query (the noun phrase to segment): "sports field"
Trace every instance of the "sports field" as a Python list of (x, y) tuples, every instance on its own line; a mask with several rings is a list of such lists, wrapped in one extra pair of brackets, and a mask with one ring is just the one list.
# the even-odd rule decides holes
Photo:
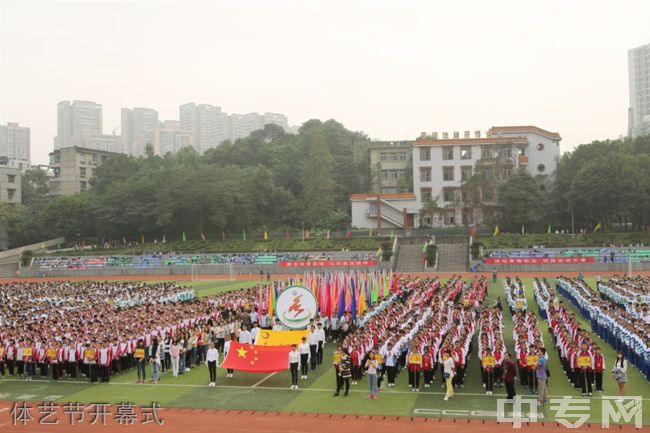
[[(498, 398), (505, 398), (504, 388), (496, 388), (493, 396), (485, 395), (481, 383), (478, 362), (475, 356), (470, 359), (464, 388), (458, 390), (453, 400), (444, 403), (441, 378), (437, 376), (432, 388), (424, 388), (418, 395), (409, 390), (405, 373), (399, 375), (394, 388), (382, 390), (377, 401), (367, 399), (367, 382), (363, 380), (351, 389), (350, 397), (332, 397), (335, 384), (334, 368), (329, 363), (334, 344), (327, 344), (325, 348), (324, 363), (305, 380), (300, 380), (300, 390), (289, 390), (290, 376), (288, 371), (269, 374), (236, 373), (234, 378), (226, 380), (224, 372), (219, 371), (216, 388), (208, 387), (208, 372), (205, 366), (197, 367), (175, 379), (169, 372), (164, 373), (159, 384), (136, 384), (136, 372), (132, 371), (112, 377), (110, 384), (92, 384), (82, 381), (64, 381), (52, 384), (49, 380), (36, 380), (29, 382), (8, 378), (0, 382), (0, 400), (20, 400), (92, 403), (108, 403), (131, 402), (142, 406), (157, 402), (164, 408), (170, 407), (291, 412), (385, 416), (480, 419), (495, 419)], [(549, 382), (549, 396), (554, 397), (571, 396), (580, 397), (580, 393), (567, 381), (560, 367), (557, 352), (552, 350), (549, 359), (551, 375)], [(209, 296), (224, 291), (254, 286), (258, 281), (222, 281), (187, 282), (202, 296)], [(650, 400), (650, 384), (632, 366), (628, 372), (627, 395), (642, 396), (646, 405)], [(604, 393), (595, 393), (590, 402), (590, 422), (601, 424), (601, 395), (616, 395), (616, 385), (610, 374), (604, 374)], [(512, 350), (512, 320), (507, 309), (504, 313), (504, 336), (508, 350)], [(490, 283), (487, 302), (490, 306), (499, 295), (505, 299), (502, 279), (496, 284)], [(529, 309), (537, 313), (532, 287), (532, 278), (524, 277)], [(594, 335), (603, 348), (608, 368), (614, 358), (614, 351)], [(539, 412), (545, 421), (554, 421), (554, 411), (540, 407)], [(541, 323), (546, 348), (552, 348), (551, 337)], [(644, 410), (643, 425), (650, 424), (650, 410)], [(518, 395), (526, 395), (526, 390), (517, 388)], [(589, 284), (593, 286), (594, 280), (588, 277)], [(590, 330), (589, 323), (582, 323)]]

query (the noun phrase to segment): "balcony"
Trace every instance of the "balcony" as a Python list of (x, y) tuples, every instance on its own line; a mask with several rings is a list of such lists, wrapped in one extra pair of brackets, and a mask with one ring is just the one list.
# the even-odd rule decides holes
[(528, 164), (528, 157), (524, 155), (519, 155), (518, 158), (518, 165), (521, 167), (526, 167)]

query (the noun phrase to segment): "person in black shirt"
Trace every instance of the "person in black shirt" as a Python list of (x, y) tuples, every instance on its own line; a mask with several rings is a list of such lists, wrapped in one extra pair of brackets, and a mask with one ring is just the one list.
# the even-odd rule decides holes
[(350, 386), (351, 370), (351, 358), (347, 348), (344, 347), (341, 360), (339, 364), (339, 370), (338, 372), (340, 379), (337, 383), (337, 387), (334, 396), (338, 396), (341, 388), (344, 383), (345, 385), (345, 391), (344, 396), (348, 396)]

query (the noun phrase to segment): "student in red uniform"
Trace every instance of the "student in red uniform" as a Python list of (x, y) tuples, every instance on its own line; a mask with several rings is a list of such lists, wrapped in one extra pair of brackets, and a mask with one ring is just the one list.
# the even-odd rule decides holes
[(524, 387), (528, 386), (528, 381), (527, 360), (528, 352), (524, 345), (521, 349), (519, 355), (518, 364), (520, 384), (523, 388)]
[(48, 348), (47, 358), (52, 370), (52, 381), (58, 381), (62, 376), (62, 362), (64, 352), (61, 346), (61, 342), (57, 342), (55, 347)]
[[(361, 367), (361, 351), (360, 347), (356, 347), (350, 354), (352, 363), (352, 385), (357, 385), (359, 380), (361, 379), (362, 368)], [(316, 356), (312, 354), (311, 356)]]
[(503, 387), (502, 379), (503, 373), (504, 351), (502, 346), (499, 343), (495, 348), (493, 355), (495, 359), (494, 374), (495, 386), (499, 387)]
[(455, 365), (455, 371), (456, 373), (453, 378), (454, 382), (454, 387), (464, 387), (464, 362), (463, 351), (461, 347), (460, 343), (456, 343), (454, 350), (452, 351), (452, 355)]
[(41, 377), (47, 377), (48, 373), (48, 365), (46, 355), (46, 351), (45, 344), (41, 343), (39, 347), (35, 348), (34, 355), (35, 369), (40, 370)]
[(5, 350), (6, 358), (7, 368), (9, 375), (13, 376), (15, 367), (16, 360), (16, 356), (17, 348), (16, 350), (15, 340), (11, 339), (8, 344)]
[(22, 346), (22, 360), (24, 367), (25, 380), (31, 381), (35, 373), (34, 354), (35, 350), (31, 340), (26, 340)]
[(428, 346), (424, 346), (424, 353), (422, 357), (422, 368), (424, 379), (424, 387), (428, 389), (431, 385), (433, 380), (434, 372), (433, 357), (431, 352)]
[[(483, 376), (483, 380), (485, 385), (486, 395), (492, 395), (493, 391), (494, 377), (494, 366), (490, 365), (484, 365), (481, 357), (481, 364)], [(493, 356), (492, 350), (489, 348), (485, 348), (483, 356), (489, 357)]]
[(582, 396), (592, 396), (593, 371), (592, 367), (594, 364), (592, 353), (588, 349), (587, 343), (583, 341), (581, 345), (580, 351), (577, 355), (578, 359), (583, 358), (590, 358), (589, 366), (578, 366), (578, 379), (582, 392)]
[(415, 344), (412, 344), (409, 349), (407, 356), (407, 367), (409, 378), (409, 385), (412, 389), (413, 392), (419, 392), (420, 378), (420, 374), (422, 367), (422, 361), (421, 356), (419, 362), (414, 362), (413, 359), (419, 355), (415, 346)]
[(596, 391), (603, 391), (603, 372), (605, 369), (605, 360), (601, 348), (597, 345), (593, 360), (594, 362), (594, 371), (595, 387)]

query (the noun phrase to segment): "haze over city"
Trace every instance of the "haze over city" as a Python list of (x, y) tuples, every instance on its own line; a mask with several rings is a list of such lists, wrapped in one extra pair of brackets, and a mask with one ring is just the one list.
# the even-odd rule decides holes
[(415, 139), (422, 131), (486, 130), (494, 125), (534, 124), (562, 134), (562, 152), (595, 139), (615, 138), (627, 133), (628, 83), (627, 50), (649, 42), (650, 2), (630, 1), (614, 10), (613, 3), (601, 1), (545, 2), (539, 5), (512, 1), (480, 2), (280, 1), (208, 2), (187, 1), (75, 2), (2, 0), (0, 12), (0, 123), (15, 122), (31, 128), (31, 162), (46, 163), (57, 131), (56, 103), (65, 100), (89, 100), (102, 104), (106, 134), (119, 125), (121, 107), (148, 107), (158, 110), (160, 119), (179, 119), (179, 105), (189, 102), (214, 104), (231, 113), (272, 112), (285, 114), (293, 126), (312, 118), (335, 119), (350, 129), (365, 131), (371, 138), (388, 140)]

